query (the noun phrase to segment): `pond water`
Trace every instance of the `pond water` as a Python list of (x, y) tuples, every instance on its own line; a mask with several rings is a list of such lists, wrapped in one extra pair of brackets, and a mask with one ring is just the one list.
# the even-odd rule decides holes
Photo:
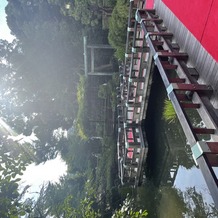
[(137, 192), (137, 196), (140, 200), (139, 204), (149, 212), (149, 217), (169, 218), (186, 217), (218, 217), (218, 213), (214, 206), (211, 196), (200, 170), (197, 168), (193, 159), (190, 147), (187, 143), (185, 136), (177, 119), (174, 123), (168, 123), (163, 119), (163, 115), (164, 100), (167, 99), (165, 88), (160, 77), (157, 69), (155, 69), (153, 77), (153, 81), (145, 125), (146, 133), (149, 145), (149, 152), (145, 169), (147, 180), (144, 185), (138, 188)]

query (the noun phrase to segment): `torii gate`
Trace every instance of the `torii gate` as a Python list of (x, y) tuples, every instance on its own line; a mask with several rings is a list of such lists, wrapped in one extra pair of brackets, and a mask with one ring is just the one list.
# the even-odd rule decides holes
[[(85, 74), (86, 76), (90, 75), (99, 76), (113, 76), (111, 75), (115, 72), (106, 72), (100, 71), (102, 72), (95, 71), (95, 49), (113, 49), (110, 45), (106, 44), (92, 45), (87, 45), (87, 36), (85, 36), (83, 37), (84, 51), (84, 64)], [(91, 49), (91, 70), (89, 73), (88, 68), (87, 49)]]

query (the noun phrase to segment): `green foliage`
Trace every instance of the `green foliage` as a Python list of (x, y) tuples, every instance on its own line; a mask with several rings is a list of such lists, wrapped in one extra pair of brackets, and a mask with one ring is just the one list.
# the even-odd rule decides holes
[(116, 5), (114, 9), (113, 10), (112, 15), (109, 22), (109, 34), (108, 36), (109, 42), (112, 46), (112, 47), (116, 49), (116, 57), (122, 60), (124, 59), (125, 48), (126, 40), (126, 31), (123, 31), (127, 29), (128, 11), (128, 5), (127, 1), (123, 0), (118, 0)]
[[(63, 203), (62, 208), (63, 214), (65, 218), (95, 218), (102, 217), (102, 215), (99, 211), (98, 209), (97, 211), (93, 208), (94, 206), (94, 202), (98, 201), (97, 200), (97, 197), (90, 181), (91, 180), (87, 180), (85, 187), (85, 197), (81, 200), (79, 205), (77, 208), (73, 207), (72, 202), (73, 196), (69, 195), (66, 197)], [(134, 210), (132, 207), (133, 200), (128, 198), (125, 198), (127, 199), (123, 202), (123, 206), (120, 209), (116, 210), (112, 216), (114, 218), (143, 218), (147, 216), (148, 214), (146, 210), (142, 211), (143, 210)]]
[(175, 122), (176, 118), (177, 118), (175, 110), (170, 100), (165, 100), (164, 104), (163, 117), (167, 122), (172, 123), (170, 122)]
[(83, 192), (85, 180), (85, 176), (81, 173), (77, 173), (73, 174), (69, 174), (61, 179), (61, 183), (51, 184), (47, 187), (46, 192), (45, 199), (45, 203), (49, 209), (50, 210), (50, 214), (54, 216), (55, 217), (59, 217), (72, 214), (72, 212), (78, 211), (80, 206), (83, 198)]
[(26, 211), (27, 209), (28, 211), (28, 206), (21, 202), (23, 196), (28, 188), (28, 186), (24, 188), (23, 192), (21, 193), (18, 192), (19, 181), (23, 171), (25, 170), (28, 163), (26, 158), (21, 149), (17, 148), (14, 149), (19, 150), (20, 154), (18, 155), (13, 155), (13, 151), (8, 151), (8, 148), (4, 145), (0, 145), (0, 191), (1, 189), (0, 196), (0, 217), (9, 218), (17, 218), (20, 216), (25, 215)]
[[(173, 187), (163, 187), (161, 190), (161, 197), (160, 204), (158, 208), (158, 212), (163, 218), (174, 217), (184, 217), (184, 213), (187, 211), (183, 196), (182, 191)], [(177, 205), (176, 207), (175, 209), (175, 205)]]
[(85, 76), (80, 76), (80, 80), (77, 86), (77, 94), (78, 110), (76, 122), (76, 129), (77, 133), (80, 137), (81, 139), (86, 140), (87, 140), (88, 137), (86, 136), (83, 123), (85, 110), (84, 106), (85, 90), (86, 81)]
[(108, 89), (110, 89), (108, 84), (103, 84), (99, 86), (98, 97), (101, 98), (106, 99), (108, 95), (110, 92), (110, 90)]
[(77, 98), (78, 104), (82, 105), (84, 100), (85, 90), (85, 83), (86, 81), (85, 76), (80, 76), (80, 80), (78, 85), (77, 88)]
[(117, 47), (115, 53), (115, 57), (118, 59), (116, 60), (120, 60), (124, 61), (125, 59), (125, 46), (119, 46), (121, 47)]
[(112, 217), (113, 218), (143, 218), (147, 216), (148, 214), (149, 213), (145, 210), (136, 210), (132, 207), (133, 201), (133, 200), (127, 197), (123, 203), (122, 207), (121, 208), (121, 209), (115, 211), (115, 212)]
[(105, 99), (109, 98), (110, 100), (111, 106), (113, 111), (114, 111), (116, 106), (117, 100), (116, 87), (117, 87), (119, 83), (119, 79), (118, 74), (113, 74), (112, 77), (113, 78), (106, 83), (99, 86), (98, 95), (98, 97)]
[[(85, 195), (82, 198), (80, 195), (76, 195), (76, 193), (72, 193), (72, 187), (81, 181), (74, 181), (75, 178), (76, 180), (82, 176), (80, 174), (79, 177), (75, 176), (67, 177), (61, 179), (61, 184), (57, 183), (53, 184), (49, 183), (47, 186), (43, 186), (40, 191), (39, 197), (36, 201), (32, 202), (32, 206), (33, 210), (30, 213), (28, 217), (49, 217), (51, 216), (55, 218), (63, 217), (66, 218), (85, 218), (83, 217), (91, 218), (95, 218), (100, 217), (98, 210), (94, 210), (93, 207), (95, 197), (93, 189), (89, 184), (91, 182), (87, 181), (83, 187)], [(80, 188), (77, 192), (81, 192)]]
[(197, 191), (195, 187), (192, 187), (186, 188), (186, 190), (182, 192), (180, 189), (176, 189), (175, 187), (166, 187), (166, 186), (161, 188), (161, 199), (159, 203), (158, 212), (158, 217), (168, 218), (171, 217), (191, 217), (189, 218), (202, 217), (213, 218), (218, 216), (218, 211), (215, 207), (214, 203), (208, 203), (203, 197), (202, 193)]
[(61, 9), (62, 13), (66, 16), (70, 16), (74, 17), (74, 19), (81, 22), (82, 24), (90, 26), (95, 26), (100, 24), (100, 21), (102, 17), (102, 12), (109, 13), (111, 12), (111, 8), (114, 4), (114, 0), (106, 1), (105, 5), (103, 0), (74, 0), (76, 1), (70, 0), (66, 2), (58, 0), (49, 0), (50, 3), (61, 6)]
[(113, 74), (112, 79), (112, 85), (113, 89), (112, 87), (111, 98), (111, 103), (113, 111), (115, 111), (115, 110), (117, 103), (117, 94), (116, 89), (119, 84), (119, 75), (117, 74)]
[(215, 206), (214, 203), (207, 203), (203, 197), (202, 193), (197, 191), (195, 187), (189, 187), (191, 188), (187, 188), (184, 194), (184, 199), (186, 203), (187, 213), (186, 212), (187, 217), (193, 218), (198, 217), (204, 217), (211, 218), (218, 217), (218, 210)]
[[(116, 153), (116, 145), (114, 139), (111, 137), (103, 137), (102, 142), (103, 146), (104, 144), (103, 151), (100, 156), (99, 154), (97, 165), (95, 172), (96, 173), (95, 178), (92, 182), (92, 185), (95, 191), (99, 203), (100, 211), (103, 217), (105, 213), (110, 214), (112, 209), (117, 208), (117, 207), (119, 200), (117, 189), (118, 188), (115, 184), (117, 177)], [(107, 205), (110, 205), (110, 209), (106, 211)]]

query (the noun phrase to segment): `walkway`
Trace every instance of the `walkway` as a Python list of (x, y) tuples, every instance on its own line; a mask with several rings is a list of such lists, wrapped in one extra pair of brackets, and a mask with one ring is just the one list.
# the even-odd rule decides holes
[[(136, 21), (140, 24), (145, 36), (147, 45), (150, 49), (151, 54), (158, 68), (169, 97), (174, 107), (181, 125), (192, 150), (194, 159), (200, 168), (216, 205), (218, 208), (218, 180), (213, 168), (218, 166), (218, 161), (217, 157), (218, 153), (218, 128), (217, 124), (218, 122), (216, 114), (215, 114), (209, 99), (213, 91), (211, 86), (199, 84), (196, 78), (197, 74), (193, 74), (193, 68), (190, 68), (187, 64), (189, 57), (187, 53), (181, 51), (179, 46), (175, 41), (176, 39), (172, 33), (168, 31), (162, 19), (155, 12), (155, 10), (138, 10), (136, 13)], [(193, 110), (198, 113), (199, 117), (206, 126), (202, 128), (196, 128), (192, 119), (192, 115), (190, 116), (187, 110)], [(202, 135), (207, 135), (207, 137), (202, 138)]]
[[(186, 51), (189, 55), (188, 64), (193, 67), (198, 71), (200, 78), (199, 76), (198, 82), (202, 84), (210, 84), (213, 89), (213, 94), (210, 99), (210, 103), (211, 102), (215, 109), (218, 109), (218, 64), (217, 59), (218, 45), (218, 41), (216, 37), (216, 33), (218, 30), (218, 13), (216, 13), (218, 5), (217, 1), (212, 1), (196, 0), (190, 1), (186, 0), (182, 1), (176, 0), (155, 0), (155, 8), (159, 16), (163, 19), (166, 26), (174, 35), (182, 51)], [(193, 9), (191, 13), (189, 9)], [(197, 20), (198, 24), (195, 26)]]

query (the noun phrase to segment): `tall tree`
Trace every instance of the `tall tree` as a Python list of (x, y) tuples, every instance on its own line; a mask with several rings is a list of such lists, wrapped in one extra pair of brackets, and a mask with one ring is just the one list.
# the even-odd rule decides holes
[(64, 15), (72, 16), (73, 17), (80, 22), (85, 25), (95, 26), (100, 24), (100, 20), (102, 19), (102, 13), (107, 13), (105, 14), (110, 15), (112, 11), (112, 6), (114, 2), (110, 0), (110, 4), (106, 5), (104, 5), (104, 1), (92, 0), (72, 0), (66, 1), (54, 0), (50, 0), (48, 1), (52, 3), (61, 6), (61, 10)]
[(116, 5), (113, 10), (112, 15), (110, 19), (109, 26), (109, 32), (108, 36), (109, 42), (112, 46), (112, 47), (116, 49), (116, 57), (119, 59), (123, 60), (124, 58), (125, 49), (126, 39), (126, 31), (122, 31), (127, 28), (128, 9), (128, 5), (126, 1), (124, 0), (118, 0)]
[(1, 46), (0, 54), (4, 60), (8, 63), (8, 67), (4, 66), (7, 71), (3, 79), (5, 84), (5, 89), (2, 95), (2, 102), (6, 100), (10, 99), (10, 103), (5, 106), (5, 112), (10, 106), (10, 115), (7, 111), (8, 122), (20, 133), (30, 134), (34, 128), (39, 140), (36, 144), (36, 151), (43, 162), (48, 158), (53, 158), (58, 153), (55, 149), (56, 142), (53, 138), (53, 131), (59, 127), (68, 128), (72, 125), (73, 120), (75, 119), (77, 107), (76, 96), (76, 85), (78, 81), (81, 66), (82, 49), (79, 49), (82, 42), (80, 35), (82, 30), (82, 26), (72, 18), (63, 16), (60, 12), (59, 6), (51, 4), (47, 1), (33, 1), (20, 0), (16, 1), (8, 0), (8, 4), (6, 8), (7, 17), (7, 21), (12, 33), (18, 38), (12, 45), (1, 40), (0, 48)]

